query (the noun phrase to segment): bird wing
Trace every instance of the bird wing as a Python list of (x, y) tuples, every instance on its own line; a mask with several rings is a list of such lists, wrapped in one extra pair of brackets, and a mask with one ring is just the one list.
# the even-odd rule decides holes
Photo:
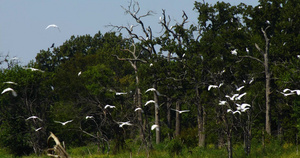
[(149, 92), (150, 91), (156, 91), (156, 89), (154, 88), (150, 88), (146, 90), (145, 93)]
[(15, 91), (11, 88), (7, 88), (3, 90), (1, 94), (5, 93), (9, 91)]

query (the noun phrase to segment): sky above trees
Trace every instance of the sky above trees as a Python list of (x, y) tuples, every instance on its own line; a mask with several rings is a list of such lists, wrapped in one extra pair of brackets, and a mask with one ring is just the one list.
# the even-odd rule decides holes
[[(61, 45), (73, 35), (82, 35), (89, 34), (94, 35), (99, 31), (103, 33), (111, 31), (112, 27), (107, 27), (108, 24), (117, 25), (129, 26), (133, 23), (131, 17), (125, 14), (121, 6), (127, 7), (129, 5), (129, 1), (116, 0), (114, 1), (73, 1), (69, 0), (63, 1), (55, 0), (37, 1), (39, 0), (25, 1), (18, 0), (12, 1), (1, 0), (0, 11), (0, 54), (4, 55), (9, 54), (10, 58), (17, 56), (23, 65), (27, 64), (30, 60), (34, 60), (36, 55), (40, 50), (50, 48), (53, 42), (57, 46)], [(144, 13), (150, 10), (154, 11), (156, 13), (154, 16), (148, 17), (147, 25), (150, 25), (157, 34), (159, 34), (161, 29), (160, 25), (158, 23), (162, 13), (162, 9), (166, 9), (166, 14), (170, 16), (172, 20), (181, 20), (182, 10), (183, 10), (188, 14), (190, 23), (197, 23), (197, 18), (198, 14), (193, 10), (194, 6), (194, 0), (182, 1), (177, 0), (172, 2), (165, 0), (154, 0), (150, 1), (141, 1), (139, 2), (141, 9), (140, 13)], [(59, 26), (61, 30), (61, 33), (56, 29), (44, 29), (50, 24), (55, 24)], [(258, 5), (257, 1), (247, 0), (242, 2), (251, 5)], [(236, 5), (243, 1), (230, 0), (226, 0), (226, 2)], [(215, 4), (218, 0), (209, 0), (208, 3)]]

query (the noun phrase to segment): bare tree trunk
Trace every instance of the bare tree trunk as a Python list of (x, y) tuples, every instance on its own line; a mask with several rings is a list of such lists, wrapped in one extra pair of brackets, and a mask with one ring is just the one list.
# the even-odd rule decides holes
[[(175, 136), (177, 137), (180, 135), (181, 129), (181, 125), (180, 127), (181, 121), (181, 117), (179, 113), (180, 112), (176, 112), (176, 127), (174, 128), (176, 128), (175, 132)], [(180, 105), (180, 101), (176, 101), (176, 110), (180, 111), (181, 110)]]
[(248, 118), (246, 124), (246, 126), (244, 130), (244, 146), (246, 155), (249, 156), (251, 151), (251, 120), (250, 120), (251, 118), (250, 111), (247, 111), (247, 114)]
[(231, 132), (230, 130), (227, 134), (227, 144), (228, 158), (232, 158), (232, 139), (231, 136), (232, 138)]
[[(155, 124), (158, 125), (159, 129), (160, 129), (160, 124), (159, 109), (158, 96), (156, 92), (154, 90), (154, 94), (155, 108)], [(160, 136), (161, 130), (160, 130), (156, 130), (156, 144), (159, 144), (160, 142)], [(153, 88), (157, 89), (156, 83), (154, 83), (153, 86)]]
[(196, 87), (197, 104), (197, 114), (198, 130), (198, 134), (199, 138), (198, 139), (198, 146), (200, 147), (204, 147), (205, 145), (205, 118), (206, 120), (205, 115), (204, 107), (201, 105), (200, 101), (200, 97), (198, 87)]
[[(171, 121), (171, 103), (172, 105), (171, 100), (170, 98), (167, 98), (167, 125), (170, 130), (172, 128)], [(173, 135), (169, 132), (168, 133), (168, 137), (170, 141), (171, 139), (171, 135)]]

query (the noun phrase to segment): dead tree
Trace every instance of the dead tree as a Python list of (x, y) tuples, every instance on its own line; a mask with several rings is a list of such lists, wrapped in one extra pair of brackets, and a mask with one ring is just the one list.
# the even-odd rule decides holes
[(51, 132), (50, 131), (50, 135), (47, 140), (48, 147), (49, 147), (51, 138), (54, 140), (55, 144), (53, 147), (54, 148), (49, 148), (46, 150), (47, 154), (47, 156), (58, 158), (69, 158), (69, 156), (65, 149), (61, 144), (58, 138)]

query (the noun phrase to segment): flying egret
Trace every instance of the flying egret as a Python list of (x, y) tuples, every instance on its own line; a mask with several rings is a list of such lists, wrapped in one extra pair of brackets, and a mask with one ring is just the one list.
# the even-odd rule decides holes
[[(237, 110), (242, 111), (243, 112), (247, 110), (248, 109), (250, 109), (248, 108), (252, 106), (251, 105), (246, 103), (242, 103), (244, 104), (236, 104), (237, 106)], [(245, 110), (245, 109), (246, 109), (246, 110)]]
[(241, 112), (237, 110), (235, 111), (231, 111), (233, 110), (229, 109), (228, 108), (227, 113), (232, 112), (232, 114), (238, 113), (241, 114)]
[(141, 111), (143, 113), (144, 112), (142, 108), (137, 108), (133, 111), (137, 112), (135, 111)]
[(239, 87), (235, 90), (238, 91), (239, 91), (245, 87), (243, 86)]
[(104, 109), (111, 108), (117, 108), (114, 106), (110, 105), (106, 105), (104, 108)]
[(93, 119), (95, 117), (91, 116), (86, 116), (86, 119)]
[(118, 126), (122, 128), (124, 125), (134, 125), (128, 122), (131, 122), (129, 121), (125, 122), (116, 122), (120, 125)]
[(191, 110), (182, 110), (170, 109), (177, 112), (180, 114), (185, 112), (189, 112)]
[(31, 116), (26, 119), (25, 120), (27, 121), (31, 119), (37, 119), (41, 121), (43, 121), (43, 120), (36, 116)]
[(292, 90), (287, 88), (283, 90), (283, 93), (287, 93), (285, 92), (290, 91)]
[(15, 98), (17, 95), (17, 93), (11, 88), (7, 88), (3, 90), (1, 94), (3, 94), (7, 92), (11, 91), (12, 94)]
[(241, 98), (247, 94), (246, 92), (242, 94), (237, 96), (235, 99), (236, 100), (241, 100)]
[(151, 103), (155, 103), (153, 104), (157, 103), (153, 100), (150, 100), (146, 102), (144, 106), (146, 106)]
[(208, 86), (208, 90), (209, 92), (211, 88), (219, 88), (224, 84), (222, 83), (218, 84), (220, 85), (210, 85)]
[(37, 128), (38, 129), (32, 128), (37, 132), (43, 128), (41, 127)]
[(238, 94), (234, 94), (231, 98), (229, 95), (225, 95), (225, 97), (229, 98), (230, 100), (234, 100), (235, 98), (236, 97), (240, 95)]
[(251, 78), (251, 81), (250, 79), (249, 84), (251, 84), (254, 80), (254, 78)]
[(116, 95), (124, 95), (128, 93), (120, 92), (116, 92)]
[(291, 92), (295, 93), (295, 91), (297, 95), (300, 95), (300, 90), (291, 90)]
[(24, 69), (28, 69), (32, 71), (36, 71), (45, 72), (39, 69), (33, 68), (29, 68), (23, 67)]
[(46, 30), (51, 27), (56, 28), (60, 31), (59, 27), (58, 26), (54, 24), (52, 24), (48, 25), (45, 29)]
[(17, 85), (17, 83), (11, 81), (2, 82), (5, 84), (10, 84)]
[(233, 55), (237, 55), (237, 49), (235, 49), (231, 51), (232, 56)]
[(228, 101), (219, 101), (219, 105), (225, 105), (227, 102)]
[(55, 121), (53, 122), (58, 123), (59, 123), (63, 125), (64, 126), (69, 123), (73, 121), (74, 120), (69, 120), (65, 122)]
[(296, 93), (292, 92), (288, 93), (284, 93), (280, 92), (286, 97), (287, 96), (294, 95)]
[(150, 88), (146, 90), (145, 93), (149, 92), (150, 91), (156, 92), (157, 95), (160, 96), (160, 93), (154, 88)]
[(153, 129), (159, 130), (159, 126), (155, 124), (151, 126), (151, 130), (155, 130)]

